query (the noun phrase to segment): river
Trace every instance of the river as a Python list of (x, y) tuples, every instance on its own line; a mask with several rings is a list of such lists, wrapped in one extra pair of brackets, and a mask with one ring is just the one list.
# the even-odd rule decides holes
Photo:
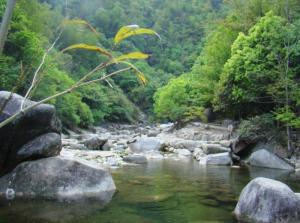
[(149, 161), (147, 165), (127, 166), (111, 171), (118, 190), (111, 202), (103, 208), (99, 203), (92, 202), (78, 203), (62, 203), (46, 201), (13, 201), (0, 204), (0, 223), (120, 223), (226, 223), (232, 223), (236, 222), (232, 214), (240, 193), (244, 186), (253, 178), (260, 176), (276, 179), (288, 184), (294, 191), (300, 191), (300, 185), (297, 185), (297, 179), (290, 174), (286, 172), (278, 170), (253, 168), (249, 170), (245, 168), (219, 167), (212, 166), (204, 167), (200, 165), (196, 161), (189, 159), (171, 159)]

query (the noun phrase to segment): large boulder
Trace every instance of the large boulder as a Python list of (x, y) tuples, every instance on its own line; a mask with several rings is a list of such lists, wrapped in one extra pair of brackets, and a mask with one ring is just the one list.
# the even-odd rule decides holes
[(202, 157), (200, 157), (199, 163), (203, 165), (216, 165), (227, 166), (232, 165), (232, 160), (229, 152), (224, 152), (226, 153), (212, 154)]
[(106, 169), (91, 165), (90, 163), (83, 163), (80, 161), (59, 157), (53, 157), (51, 158), (41, 159), (36, 161), (24, 162), (20, 164), (10, 173), (0, 178), (0, 194), (10, 195), (10, 198), (41, 198), (53, 200), (70, 200), (91, 199), (95, 199), (103, 201), (109, 201), (114, 193), (116, 188), (110, 173)]
[(154, 137), (147, 137), (143, 138), (140, 138), (138, 139), (134, 142), (128, 144), (130, 150), (135, 153), (150, 153), (157, 152), (161, 150), (165, 147), (164, 143), (159, 139)]
[(249, 165), (259, 167), (271, 168), (275, 169), (292, 170), (290, 171), (294, 170), (294, 167), (286, 161), (273, 153), (267, 150), (263, 149), (253, 152), (247, 162)]
[(300, 200), (298, 196), (286, 185), (278, 181), (273, 180), (265, 178), (256, 178), (249, 183), (243, 190), (241, 194), (237, 205), (234, 212), (239, 221), (244, 222), (274, 223), (292, 223), (300, 221)]
[[(26, 144), (32, 142), (36, 138), (49, 133), (53, 133), (60, 134), (61, 130), (61, 124), (58, 118), (57, 118), (54, 106), (46, 104), (42, 104), (35, 107), (5, 126), (0, 129), (0, 176), (10, 171), (24, 160), (17, 159), (19, 150)], [(0, 108), (2, 112), (0, 114), (0, 122), (20, 111), (20, 108), (24, 98), (19, 95), (4, 91), (0, 91)], [(26, 100), (23, 107), (27, 107), (32, 105), (36, 102)], [(27, 157), (26, 160), (31, 160), (36, 158), (36, 156), (32, 157)], [(57, 147), (61, 143), (57, 141)]]

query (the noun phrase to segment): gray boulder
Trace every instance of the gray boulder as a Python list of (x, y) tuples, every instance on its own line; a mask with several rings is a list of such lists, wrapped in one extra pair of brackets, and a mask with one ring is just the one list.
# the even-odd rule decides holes
[(59, 134), (55, 133), (48, 133), (34, 139), (23, 146), (21, 148), (17, 153), (17, 159), (24, 160), (30, 160), (37, 159), (46, 158), (59, 155), (60, 152), (62, 148), (61, 143), (61, 137)]
[(234, 212), (239, 221), (246, 222), (273, 223), (292, 223), (300, 221), (300, 200), (298, 196), (286, 185), (278, 181), (273, 180), (265, 178), (256, 178), (249, 183), (243, 190), (241, 194), (237, 205)]
[(202, 144), (202, 148), (204, 153), (209, 154), (215, 154), (219, 153), (230, 152), (230, 149), (222, 146), (218, 144)]
[[(1, 128), (0, 129), (0, 176), (10, 171), (19, 164), (23, 160), (17, 159), (18, 151), (26, 144), (30, 142), (36, 138), (48, 133), (55, 133), (60, 134), (61, 130), (61, 124), (58, 118), (57, 118), (54, 106), (46, 104), (41, 104), (32, 109), (9, 124)], [(18, 112), (24, 99), (22, 96), (8, 92), (4, 91), (0, 91), (0, 108), (4, 108), (0, 115), (0, 122), (4, 120)], [(34, 104), (35, 102), (28, 100), (26, 100), (24, 104), (25, 107), (29, 106)]]
[(7, 194), (9, 190), (11, 198), (43, 198), (53, 200), (70, 200), (91, 199), (95, 199), (103, 201), (109, 201), (114, 193), (116, 188), (110, 173), (105, 169), (97, 166), (93, 166), (89, 163), (83, 163), (80, 161), (72, 160), (60, 157), (53, 157), (34, 161), (21, 163), (10, 173), (0, 178), (0, 194)]
[(93, 136), (87, 139), (82, 142), (88, 149), (93, 150), (102, 150), (102, 146), (108, 141), (108, 139), (99, 137), (100, 136)]
[(232, 165), (232, 160), (230, 154), (231, 153), (226, 152), (224, 153), (214, 154), (208, 155), (204, 157), (200, 157), (200, 161), (199, 159), (200, 164), (205, 165), (220, 165), (227, 166)]
[(157, 152), (161, 150), (165, 147), (164, 143), (162, 143), (160, 139), (153, 137), (148, 137), (146, 138), (140, 138), (135, 141), (135, 142), (128, 144), (130, 150), (135, 153), (148, 153)]
[(267, 150), (263, 149), (253, 152), (247, 162), (249, 165), (259, 167), (271, 168), (275, 169), (292, 170), (290, 171), (294, 170), (294, 167), (286, 161), (273, 153)]
[(147, 163), (147, 158), (145, 156), (134, 154), (136, 155), (129, 155), (123, 158), (123, 161), (130, 163), (139, 164), (143, 164)]

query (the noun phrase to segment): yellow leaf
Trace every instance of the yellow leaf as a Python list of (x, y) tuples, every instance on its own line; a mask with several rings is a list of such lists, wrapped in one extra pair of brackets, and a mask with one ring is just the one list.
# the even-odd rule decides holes
[(138, 78), (142, 84), (142, 85), (146, 85), (147, 81), (145, 75), (136, 67), (132, 64), (126, 61), (119, 61), (119, 62), (127, 65), (132, 68), (132, 69), (135, 73)]
[(76, 44), (72, 45), (62, 50), (62, 52), (63, 52), (74, 49), (82, 49), (91, 51), (95, 51), (99, 53), (107, 56), (111, 58), (112, 58), (112, 54), (110, 53), (104, 49), (97, 46), (84, 44)]
[(154, 30), (146, 28), (141, 28), (137, 25), (128, 25), (130, 26), (125, 26), (120, 29), (117, 33), (114, 39), (115, 44), (117, 44), (121, 42), (123, 40), (131, 36), (137, 35), (141, 35), (145, 34), (150, 35), (155, 35), (159, 37), (160, 39), (160, 37)]
[(121, 61), (129, 59), (145, 59), (149, 58), (149, 55), (147, 54), (145, 54), (141, 52), (130, 52), (132, 53), (125, 54), (120, 56), (114, 59), (118, 62), (119, 61)]
[(75, 19), (69, 20), (67, 19), (63, 21), (62, 26), (71, 25), (80, 25), (88, 27), (88, 28), (98, 36), (100, 36), (100, 35), (95, 28), (86, 21), (81, 19)]

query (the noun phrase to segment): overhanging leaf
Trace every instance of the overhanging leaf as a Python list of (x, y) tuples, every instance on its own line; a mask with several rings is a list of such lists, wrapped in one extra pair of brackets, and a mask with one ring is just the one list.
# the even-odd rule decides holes
[(132, 68), (132, 69), (138, 78), (140, 80), (141, 84), (145, 86), (147, 82), (145, 75), (136, 67), (132, 64), (126, 61), (121, 61), (119, 62), (127, 65)]
[(137, 25), (128, 25), (130, 26), (125, 26), (121, 28), (120, 29), (117, 33), (114, 39), (114, 41), (116, 45), (122, 41), (123, 40), (131, 36), (138, 35), (145, 35), (143, 34), (151, 35), (155, 35), (159, 38), (160, 38), (159, 34), (154, 31), (154, 30), (146, 28), (141, 28)]
[(69, 20), (67, 19), (63, 21), (62, 26), (71, 25), (80, 25), (84, 26), (88, 28), (98, 36), (100, 36), (100, 35), (95, 28), (86, 21), (81, 19), (75, 19)]
[(62, 50), (62, 52), (68, 51), (74, 49), (82, 49), (90, 51), (94, 51), (109, 57), (111, 58), (113, 57), (111, 53), (110, 53), (104, 49), (100, 47), (92, 45), (84, 44), (76, 44), (72, 45)]
[(145, 54), (141, 52), (130, 52), (132, 53), (125, 54), (120, 56), (114, 59), (117, 61), (117, 62), (129, 59), (145, 59), (149, 58), (149, 55), (147, 54)]

